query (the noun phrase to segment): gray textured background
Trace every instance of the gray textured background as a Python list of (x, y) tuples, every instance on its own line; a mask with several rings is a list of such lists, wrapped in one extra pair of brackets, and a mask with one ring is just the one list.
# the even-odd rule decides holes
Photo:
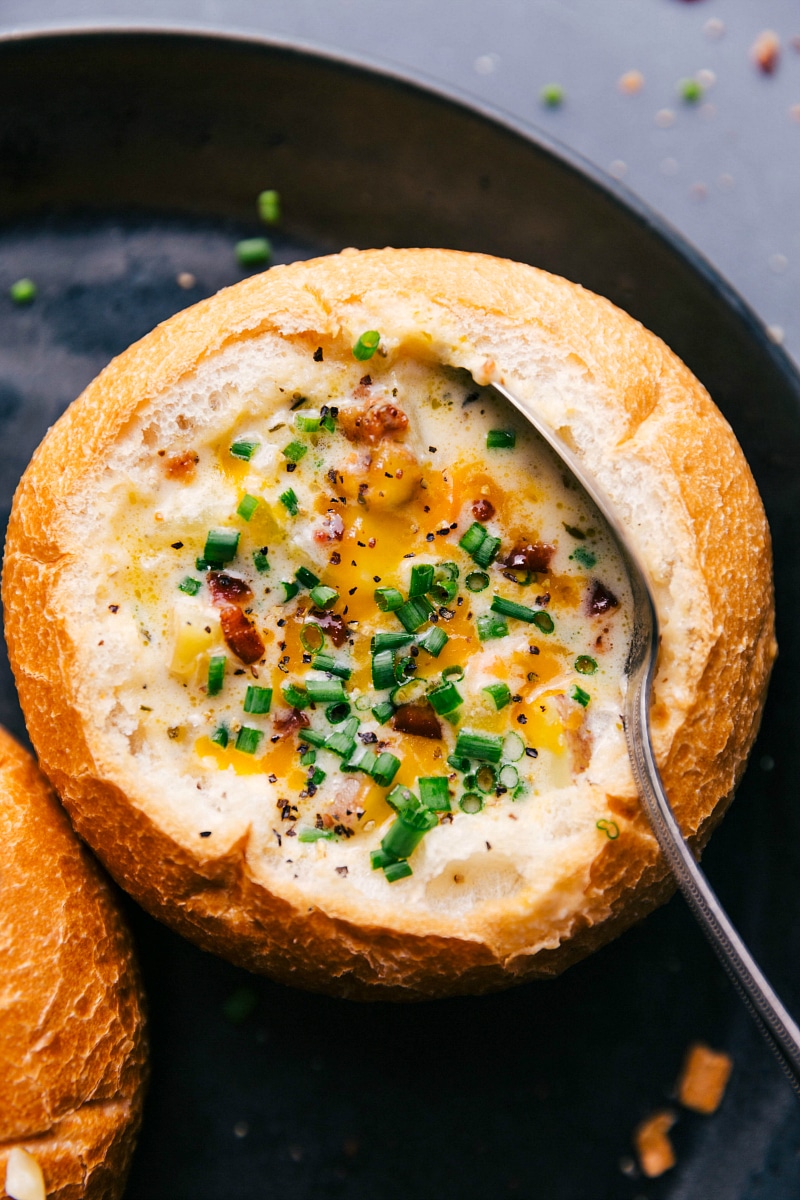
[[(230, 29), (308, 43), (397, 67), (481, 99), (542, 128), (614, 176), (650, 204), (698, 248), (740, 292), (797, 362), (800, 356), (800, 106), (800, 53), (791, 39), (800, 39), (800, 4), (792, 0), (388, 0), (3, 0), (0, 4), (0, 33), (23, 31), (45, 26), (137, 25)], [(763, 75), (750, 61), (749, 50), (756, 36), (767, 27), (780, 36), (783, 50), (774, 75)], [(703, 101), (690, 107), (677, 96), (676, 82), (699, 72), (712, 72)], [(554, 80), (564, 87), (567, 100), (559, 110), (546, 110), (538, 99), (541, 86)], [(616, 85), (622, 73), (636, 69), (645, 77), (640, 93), (624, 96)]]

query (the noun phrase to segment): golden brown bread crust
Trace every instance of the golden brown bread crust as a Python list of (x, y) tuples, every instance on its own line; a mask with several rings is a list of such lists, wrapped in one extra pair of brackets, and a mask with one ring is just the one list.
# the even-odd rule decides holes
[(69, 1200), (85, 1197), (108, 1200), (121, 1196), (140, 1120), (146, 1065), (146, 1048), (141, 992), (129, 940), (105, 879), (75, 836), (64, 813), (30, 756), (4, 731), (0, 729), (0, 1097), (0, 1196), (5, 1197), (6, 1164), (11, 1149), (17, 1145), (35, 1156), (43, 1171), (48, 1197)]
[[(705, 625), (684, 649), (697, 665), (698, 684), (679, 709), (653, 709), (659, 749), (665, 782), (683, 829), (702, 846), (733, 793), (758, 728), (769, 671), (775, 653), (769, 532), (754, 482), (733, 434), (696, 379), (660, 341), (609, 302), (528, 266), (446, 251), (368, 251), (276, 269), (246, 281), (172, 318), (111, 363), (46, 437), (19, 486), (9, 529), (3, 587), (10, 655), (32, 739), (79, 832), (95, 847), (113, 875), (150, 911), (206, 948), (283, 980), (355, 997), (410, 998), (487, 990), (526, 978), (556, 974), (617, 934), (666, 898), (673, 888), (644, 816), (630, 794), (609, 799), (623, 832), (617, 840), (604, 842), (591, 866), (582, 911), (553, 923), (553, 947), (526, 954), (524, 936), (513, 953), (499, 954), (483, 941), (458, 937), (419, 937), (383, 927), (367, 928), (276, 897), (252, 878), (240, 845), (219, 856), (185, 849), (135, 806), (120, 788), (98, 777), (70, 680), (74, 651), (51, 602), (60, 572), (69, 562), (71, 509), (79, 505), (87, 464), (105, 460), (133, 414), (223, 348), (272, 330), (314, 346), (362, 328), (380, 328), (380, 313), (390, 305), (419, 306), (423, 330), (437, 318), (453, 343), (460, 329), (490, 326), (548, 346), (559, 359), (575, 363), (612, 406), (615, 454), (622, 462), (631, 451), (664, 485), (665, 503), (709, 596)], [(485, 365), (486, 375), (518, 385), (519, 367), (498, 357)]]

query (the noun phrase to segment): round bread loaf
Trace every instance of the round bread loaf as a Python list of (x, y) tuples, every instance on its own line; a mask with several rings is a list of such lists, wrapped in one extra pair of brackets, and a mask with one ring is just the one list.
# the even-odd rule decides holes
[[(77, 827), (114, 875), (148, 910), (204, 947), (284, 981), (354, 997), (413, 998), (480, 991), (561, 971), (667, 898), (673, 887), (634, 791), (619, 714), (624, 686), (625, 580), (592, 575), (614, 557), (587, 509), (575, 517), (566, 491), (552, 495), (547, 518), (530, 507), (560, 474), (539, 461), (523, 423), (498, 409), (487, 385), (502, 381), (574, 447), (617, 507), (652, 578), (663, 633), (652, 715), (656, 754), (684, 833), (702, 847), (732, 795), (756, 733), (775, 650), (769, 532), (755, 484), (730, 428), (693, 375), (660, 341), (609, 302), (529, 266), (441, 249), (355, 252), (271, 269), (173, 317), (111, 363), (48, 434), (19, 485), (9, 528), (3, 590), (10, 655), (33, 744)], [(405, 705), (377, 666), (356, 658), (367, 634), (412, 630), (414, 662), (391, 650), (392, 670), (430, 676)], [(354, 655), (339, 697), (353, 744), (333, 738), (320, 710), (337, 696), (336, 672), (310, 677), (320, 637), (326, 652)], [(444, 655), (420, 632), (420, 619), (450, 632)], [(428, 566), (452, 599), (436, 612)], [(520, 671), (528, 652), (539, 670)]]
[(88, 1197), (106, 1200), (121, 1196), (140, 1120), (146, 1065), (146, 1048), (141, 991), (129, 939), (105, 880), (74, 834), (61, 807), (29, 755), (0, 728), (0, 1095), (0, 1196), (42, 1197), (40, 1171), (48, 1197), (69, 1200)]

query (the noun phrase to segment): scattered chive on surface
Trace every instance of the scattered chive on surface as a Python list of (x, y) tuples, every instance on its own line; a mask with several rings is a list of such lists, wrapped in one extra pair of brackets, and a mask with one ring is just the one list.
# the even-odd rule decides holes
[(418, 639), (418, 646), (434, 657), (438, 657), (442, 650), (449, 640), (448, 636), (442, 628), (437, 625), (429, 628), (422, 637)]
[(339, 593), (334, 589), (324, 585), (318, 584), (311, 589), (309, 593), (310, 599), (317, 608), (324, 610), (331, 608), (336, 604), (339, 598)]
[(280, 589), (283, 591), (282, 602), (286, 603), (295, 597), (299, 591), (299, 586), (297, 583), (290, 581), (282, 581), (279, 585)]
[(253, 557), (255, 568), (260, 573), (268, 572), (270, 568), (267, 555), (264, 549), (253, 552)]
[(592, 567), (596, 564), (596, 556), (584, 546), (578, 546), (570, 557), (584, 567), (588, 569)]
[(254, 514), (260, 502), (258, 498), (246, 493), (237, 507), (237, 514), (245, 520), (249, 522)]
[(302, 843), (313, 843), (322, 840), (337, 840), (336, 835), (333, 830), (328, 830), (312, 828), (301, 830), (298, 835), (298, 841)]
[(29, 304), (36, 298), (38, 291), (37, 285), (30, 278), (21, 278), (13, 283), (9, 289), (9, 296), (13, 303), (21, 306)]
[(314, 654), (312, 662), (314, 669), (328, 672), (345, 680), (349, 679), (352, 673), (352, 668), (341, 662), (330, 655), (321, 653)]
[(616, 840), (619, 836), (620, 831), (616, 822), (608, 819), (601, 819), (596, 822), (596, 828), (606, 833), (609, 840)]
[(223, 749), (227, 748), (229, 740), (229, 734), (227, 728), (224, 726), (219, 726), (211, 736), (210, 740), (215, 744), (219, 745)]
[(463, 730), (458, 734), (454, 753), (456, 757), (473, 758), (483, 762), (496, 763), (500, 761), (503, 750), (503, 739), (498, 735), (467, 731)]
[(536, 620), (537, 611), (531, 608), (506, 599), (496, 594), (492, 598), (491, 608), (492, 612), (498, 613), (504, 616), (508, 616), (528, 623), (532, 623)]
[(217, 695), (221, 690), (223, 685), (227, 658), (223, 655), (215, 655), (210, 658), (208, 669), (207, 686), (207, 691), (208, 695)]
[(315, 587), (320, 581), (318, 577), (310, 570), (304, 566), (300, 566), (295, 573), (295, 578), (302, 587), (309, 588)]
[(237, 242), (234, 249), (237, 262), (243, 267), (252, 267), (265, 265), (270, 261), (272, 250), (270, 240), (264, 237), (255, 237), (241, 240)]
[(297, 463), (305, 456), (308, 451), (308, 447), (300, 442), (292, 441), (281, 452), (290, 462)]
[(463, 698), (452, 682), (445, 682), (428, 693), (428, 700), (436, 712), (441, 715), (451, 712), (463, 703)]
[(555, 624), (550, 614), (542, 610), (537, 610), (532, 621), (540, 631), (544, 633), (549, 634), (553, 632), (555, 628)]
[(430, 590), (434, 579), (434, 568), (432, 564), (416, 564), (412, 566), (409, 588), (409, 599), (424, 595)]
[(255, 754), (264, 735), (262, 731), (250, 727), (242, 726), (237, 735), (235, 747), (238, 751), (249, 754)]
[(395, 611), (395, 615), (409, 633), (413, 633), (429, 620), (433, 607), (425, 596), (418, 596), (407, 601)]
[(510, 703), (511, 697), (511, 693), (507, 684), (503, 683), (497, 683), (483, 687), (482, 691), (490, 697), (494, 703), (496, 711), (500, 710)]
[(573, 686), (570, 692), (570, 697), (584, 708), (588, 706), (591, 698), (589, 694), (578, 685), (573, 685)]
[(516, 445), (516, 432), (513, 430), (490, 430), (487, 434), (486, 443), (486, 447), (490, 449), (504, 448), (513, 449)]
[(396, 882), (413, 874), (413, 870), (406, 860), (401, 862), (390, 863), (384, 867), (384, 873), (386, 880), (390, 883)]
[(489, 586), (490, 580), (489, 575), (482, 571), (473, 571), (466, 576), (465, 583), (468, 590), (474, 593), (478, 593), (484, 590)]
[(187, 595), (196, 595), (202, 587), (202, 582), (192, 577), (186, 577), (179, 583), (178, 588)]
[(465, 813), (474, 814), (480, 812), (483, 807), (483, 799), (479, 793), (466, 793), (459, 799), (459, 806)]
[(305, 685), (310, 700), (314, 703), (323, 703), (338, 702), (346, 700), (343, 681), (339, 678), (325, 680), (307, 679)]
[(258, 448), (260, 443), (253, 441), (237, 441), (232, 444), (229, 451), (232, 456), (249, 462), (253, 455)]
[(380, 340), (380, 333), (374, 329), (361, 334), (352, 349), (353, 356), (359, 361), (366, 361), (372, 358), (378, 347)]
[(203, 553), (203, 561), (212, 566), (221, 566), (226, 564), (234, 558), (237, 552), (240, 535), (238, 531), (223, 529), (213, 529), (208, 532)]
[(260, 220), (268, 225), (275, 225), (279, 223), (281, 218), (281, 205), (279, 191), (272, 189), (268, 189), (259, 193), (257, 200), (257, 209)]
[(574, 664), (575, 669), (580, 673), (584, 675), (592, 675), (596, 673), (598, 665), (595, 659), (587, 655), (582, 655), (577, 657)]
[(376, 588), (373, 594), (376, 604), (381, 611), (395, 611), (403, 605), (404, 601), (402, 593), (398, 590), (394, 588), (385, 588)]
[(300, 432), (315, 432), (319, 430), (322, 418), (318, 412), (305, 411), (307, 412), (297, 412), (294, 419), (296, 428)]
[(250, 685), (247, 688), (243, 707), (245, 712), (257, 715), (268, 714), (271, 706), (273, 691), (271, 687), (265, 687)]
[(292, 682), (288, 682), (282, 685), (282, 694), (285, 701), (290, 707), (300, 710), (307, 708), (310, 704), (311, 700), (306, 689), (299, 686)]
[(484, 641), (501, 638), (507, 636), (508, 632), (508, 625), (504, 618), (491, 612), (478, 615), (476, 622), (478, 632), (479, 640)]
[(301, 628), (299, 637), (304, 650), (312, 654), (318, 653), (322, 648), (325, 642), (325, 636), (323, 631), (319, 625), (314, 622), (305, 622)]
[(278, 497), (291, 516), (296, 516), (299, 510), (299, 506), (297, 497), (293, 489), (289, 488)]
[(390, 701), (384, 701), (372, 708), (372, 714), (379, 725), (384, 725), (391, 717), (395, 710), (394, 704)]
[(449, 783), (446, 776), (420, 777), (418, 782), (422, 804), (434, 811), (450, 811)]

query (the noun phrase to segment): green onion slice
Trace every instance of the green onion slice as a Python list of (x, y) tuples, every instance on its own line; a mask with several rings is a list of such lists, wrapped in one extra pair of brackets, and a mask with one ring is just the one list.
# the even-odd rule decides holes
[(503, 750), (503, 739), (497, 735), (463, 730), (458, 734), (454, 753), (456, 757), (472, 758), (493, 763), (500, 762)]
[(314, 605), (318, 608), (325, 610), (333, 607), (339, 599), (339, 593), (334, 589), (324, 585), (319, 584), (311, 589), (309, 595)]
[(409, 599), (423, 595), (429, 591), (434, 581), (434, 566), (431, 564), (416, 564), (412, 566), (409, 588)]
[(372, 714), (379, 725), (384, 725), (391, 717), (395, 710), (394, 704), (389, 701), (384, 701), (372, 708)]
[(461, 681), (464, 677), (465, 672), (463, 667), (457, 664), (453, 664), (445, 668), (442, 673), (442, 678), (446, 681), (452, 681), (457, 682)]
[(333, 830), (328, 830), (312, 828), (313, 829), (303, 829), (298, 834), (298, 842), (305, 843), (311, 843), (323, 840), (338, 840)]
[(196, 595), (202, 587), (202, 581), (189, 577), (185, 577), (178, 586), (179, 590), (189, 595)]
[(340, 724), (347, 719), (351, 711), (349, 702), (345, 700), (328, 705), (325, 711), (325, 716), (329, 723), (334, 725)]
[(529, 607), (507, 599), (495, 594), (492, 599), (491, 610), (502, 615), (518, 619), (528, 623), (533, 623), (536, 619), (537, 615), (537, 611)]
[(426, 596), (418, 596), (409, 600), (395, 611), (395, 615), (408, 632), (413, 633), (429, 620), (430, 615), (433, 611), (433, 606)]
[(343, 681), (339, 678), (329, 679), (309, 679), (305, 680), (309, 699), (314, 703), (326, 703), (341, 702), (346, 700)]
[(236, 243), (235, 248), (236, 259), (241, 266), (245, 267), (265, 265), (269, 262), (272, 252), (271, 245), (268, 239), (263, 237), (256, 237), (242, 240)]
[(223, 725), (220, 725), (211, 736), (210, 740), (224, 749), (227, 748), (229, 740), (229, 733), (227, 728)]
[(511, 697), (511, 693), (507, 684), (503, 683), (496, 683), (483, 688), (482, 691), (488, 695), (494, 703), (496, 712), (500, 710), (510, 703)]
[(307, 410), (303, 412), (297, 412), (294, 418), (295, 426), (299, 432), (317, 432), (320, 428), (322, 418), (318, 411), (311, 410)]
[(256, 510), (260, 502), (258, 498), (246, 493), (237, 507), (237, 514), (245, 520), (250, 521)]
[(271, 705), (273, 692), (273, 688), (251, 685), (247, 687), (244, 702), (244, 712), (260, 715), (269, 713)]
[(333, 656), (326, 654), (316, 653), (312, 661), (312, 666), (317, 670), (323, 671), (336, 676), (344, 680), (348, 680), (352, 673), (352, 668), (334, 658)]
[(299, 635), (302, 647), (309, 653), (316, 654), (321, 650), (325, 642), (325, 636), (323, 631), (319, 625), (313, 622), (305, 622), (301, 628)]
[(395, 611), (403, 605), (404, 600), (401, 592), (394, 588), (377, 588), (374, 592), (374, 598), (378, 608), (382, 611)]
[(299, 587), (296, 583), (288, 581), (281, 581), (280, 588), (283, 589), (283, 593), (282, 602), (286, 603), (295, 597), (299, 591)]
[(213, 529), (208, 532), (203, 554), (203, 560), (213, 566), (221, 566), (232, 560), (236, 556), (240, 535), (238, 531), (226, 529)]
[(442, 650), (449, 640), (448, 636), (440, 626), (431, 626), (422, 637), (418, 638), (418, 646), (426, 651), (434, 657), (438, 657)]
[(264, 735), (262, 731), (246, 726), (242, 726), (237, 735), (235, 747), (238, 751), (249, 754), (255, 754)]
[(507, 622), (501, 617), (490, 612), (478, 615), (476, 622), (478, 634), (480, 641), (485, 641), (504, 637), (509, 633)]
[(487, 434), (486, 444), (487, 448), (514, 448), (516, 444), (516, 432), (513, 430), (490, 430)]
[(421, 800), (424, 805), (433, 811), (450, 811), (449, 783), (446, 776), (436, 776), (434, 777), (426, 777), (418, 779)]
[(258, 214), (260, 218), (265, 224), (274, 225), (279, 223), (281, 215), (280, 195), (277, 190), (271, 189), (260, 192), (257, 198), (257, 204)]
[(248, 461), (250, 460), (260, 444), (258, 441), (246, 441), (242, 440), (232, 444), (229, 451), (232, 456)]
[(391, 784), (400, 766), (400, 760), (394, 755), (386, 750), (379, 755), (378, 760), (372, 772), (372, 776), (379, 785), (383, 787), (389, 787)]
[(291, 707), (301, 710), (307, 708), (311, 702), (310, 698), (305, 688), (303, 688), (292, 682), (288, 682), (282, 685), (282, 694), (287, 704)]
[(278, 497), (291, 516), (296, 516), (299, 510), (299, 503), (296, 495), (293, 489), (289, 488)]
[(438, 714), (445, 714), (451, 712), (463, 703), (463, 698), (453, 683), (448, 681), (431, 690), (428, 694), (428, 700)]
[(502, 743), (502, 757), (509, 762), (515, 762), (520, 760), (525, 754), (525, 742), (516, 732), (510, 731), (505, 737)]
[(482, 763), (478, 767), (474, 775), (468, 776), (465, 780), (465, 785), (471, 787), (477, 787), (482, 793), (487, 794), (495, 789), (497, 781), (497, 774), (494, 767), (488, 763)]
[(541, 632), (548, 634), (553, 633), (555, 626), (553, 619), (548, 612), (540, 610), (535, 613), (533, 622)]
[(516, 787), (519, 782), (519, 774), (517, 768), (510, 764), (505, 764), (501, 769), (498, 776), (498, 782), (503, 786), (510, 790)]
[(459, 801), (459, 806), (465, 813), (472, 814), (480, 812), (483, 807), (483, 799), (481, 795), (473, 792), (463, 794)]
[(574, 668), (583, 675), (592, 675), (596, 673), (598, 665), (595, 659), (587, 655), (582, 655), (575, 659)]
[(366, 361), (372, 358), (378, 347), (380, 340), (380, 332), (375, 330), (366, 331), (360, 335), (352, 350), (353, 356), (359, 361)]
[(281, 452), (290, 462), (297, 463), (304, 457), (308, 450), (308, 446), (296, 441), (291, 441)]
[(389, 648), (373, 653), (371, 665), (373, 685), (377, 691), (393, 687), (395, 683), (395, 652)]
[(578, 685), (574, 685), (570, 692), (570, 697), (584, 708), (588, 706), (591, 698), (590, 694), (588, 693)]
[(390, 884), (412, 875), (413, 871), (410, 865), (407, 861), (400, 861), (387, 864), (384, 868), (384, 874), (386, 879)]
[(216, 695), (221, 691), (223, 684), (227, 659), (224, 655), (210, 657), (208, 669), (207, 690), (208, 695)]
[(489, 586), (490, 580), (489, 575), (483, 571), (472, 571), (466, 576), (465, 583), (467, 588), (470, 592), (477, 593), (483, 591)]
[(265, 548), (254, 552), (253, 557), (255, 568), (260, 573), (269, 572), (270, 566)]
[(415, 640), (412, 634), (390, 632), (388, 633), (378, 633), (372, 638), (371, 649), (373, 653), (388, 649), (397, 649), (411, 644)]
[(305, 588), (312, 588), (320, 583), (319, 579), (311, 570), (304, 566), (300, 566), (295, 573), (295, 578), (300, 585)]

